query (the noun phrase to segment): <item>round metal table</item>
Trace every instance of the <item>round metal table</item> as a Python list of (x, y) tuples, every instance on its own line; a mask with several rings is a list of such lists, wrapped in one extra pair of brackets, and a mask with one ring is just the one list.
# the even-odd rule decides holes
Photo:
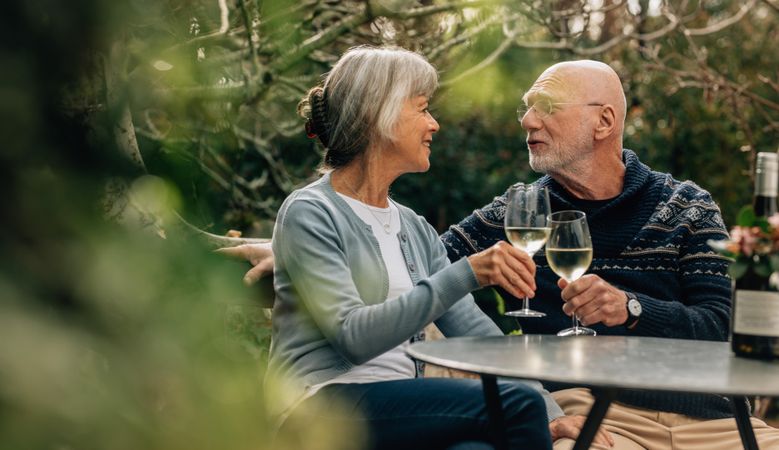
[(720, 342), (627, 336), (565, 337), (546, 335), (527, 335), (523, 336), (469, 337), (415, 343), (406, 350), (410, 356), (428, 363), (479, 374), (482, 380), (491, 421), (498, 447), (504, 448), (505, 442), (501, 434), (502, 411), (497, 390), (496, 376), (566, 383), (591, 388), (595, 401), (574, 449), (587, 449), (610, 404), (620, 389), (637, 389), (657, 391), (717, 394), (730, 397), (744, 449), (758, 449), (750, 423), (746, 396), (753, 395), (779, 396), (779, 363), (735, 357), (728, 343)]

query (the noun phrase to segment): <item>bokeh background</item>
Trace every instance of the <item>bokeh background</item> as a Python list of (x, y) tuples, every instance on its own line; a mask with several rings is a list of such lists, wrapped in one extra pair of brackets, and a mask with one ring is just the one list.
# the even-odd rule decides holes
[[(283, 381), (263, 379), (270, 332), (267, 291), (239, 284), (246, 266), (211, 253), (212, 247), (237, 242), (216, 237), (233, 228), (247, 237), (269, 238), (278, 205), (290, 191), (313, 179), (321, 150), (305, 134), (294, 107), (345, 49), (358, 44), (397, 45), (421, 52), (440, 70), (442, 85), (431, 106), (442, 127), (435, 139), (429, 173), (402, 176), (392, 188), (393, 198), (416, 209), (441, 231), (513, 184), (538, 178), (528, 167), (524, 136), (514, 113), (524, 90), (550, 63), (588, 57), (610, 63), (622, 78), (629, 105), (624, 143), (655, 169), (694, 181), (712, 193), (729, 225), (751, 196), (753, 160), (757, 151), (777, 151), (779, 144), (779, 1), (541, 0), (484, 1), (442, 0), (293, 1), (287, 0), (10, 0), (0, 15), (0, 216), (0, 448), (360, 448), (360, 430), (335, 430), (327, 421), (299, 422), (274, 439), (273, 398), (284, 394)], [(486, 291), (479, 300), (486, 310), (496, 309), (494, 294)]]

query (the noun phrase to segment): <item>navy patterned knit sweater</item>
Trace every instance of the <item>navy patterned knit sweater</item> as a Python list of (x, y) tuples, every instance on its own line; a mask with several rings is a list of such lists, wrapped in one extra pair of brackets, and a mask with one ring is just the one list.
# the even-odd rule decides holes
[[(679, 182), (667, 174), (655, 172), (639, 161), (635, 153), (627, 149), (622, 152), (626, 170), (623, 193), (608, 202), (584, 202), (575, 198), (548, 175), (534, 183), (549, 187), (552, 211), (588, 208), (588, 223), (592, 237), (594, 253), (590, 271), (617, 287), (635, 293), (642, 304), (643, 312), (637, 325), (630, 330), (622, 326), (606, 327), (601, 324), (591, 326), (601, 335), (634, 335), (723, 341), (727, 339), (731, 304), (731, 284), (727, 274), (728, 260), (714, 253), (706, 243), (708, 239), (724, 239), (728, 236), (718, 207), (707, 192), (690, 181)], [(442, 237), (452, 261), (485, 249), (505, 238), (503, 227), (506, 199), (505, 193), (448, 230)], [(727, 398), (713, 395), (648, 393), (641, 391), (624, 391), (617, 400), (628, 405), (710, 419), (733, 416)], [(558, 278), (549, 267), (542, 251), (533, 257), (537, 265), (537, 292), (530, 306), (547, 314), (544, 318), (519, 319), (524, 333), (552, 334), (571, 325), (571, 319), (563, 313)], [(518, 309), (519, 301), (503, 290), (501, 294), (507, 301), (507, 309)]]

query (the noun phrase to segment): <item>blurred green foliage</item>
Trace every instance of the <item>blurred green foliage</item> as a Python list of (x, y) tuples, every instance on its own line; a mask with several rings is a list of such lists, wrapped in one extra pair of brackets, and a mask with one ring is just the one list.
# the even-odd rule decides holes
[[(113, 128), (120, 114), (109, 106), (86, 103), (106, 88), (88, 84), (95, 78), (94, 57), (105, 52), (125, 19), (127, 3), (78, 0), (67, 3), (37, 1), (6, 4), (0, 29), (4, 45), (0, 54), (0, 90), (4, 142), (0, 156), (0, 216), (0, 356), (0, 449), (70, 448), (91, 449), (204, 449), (208, 448), (359, 449), (362, 442), (361, 430), (339, 430), (327, 417), (337, 405), (311, 405), (308, 411), (322, 418), (314, 421), (292, 418), (286, 431), (276, 434), (277, 417), (269, 408), (288, 392), (282, 380), (266, 379), (265, 372), (270, 330), (269, 318), (256, 291), (239, 283), (247, 265), (229, 262), (176, 229), (163, 229), (105, 220), (108, 186), (125, 179), (129, 195), (114, 200), (133, 204), (156, 215), (164, 223), (171, 221), (171, 208), (190, 200), (171, 181), (142, 173), (121, 154)], [(74, 109), (74, 88), (89, 107)]]
[[(68, 2), (11, 0), (0, 19), (0, 121), (4, 130), (0, 154), (1, 228), (0, 263), (0, 448), (269, 448), (274, 423), (265, 407), (286, 390), (274, 380), (262, 383), (270, 329), (258, 292), (240, 287), (243, 265), (224, 261), (176, 227), (172, 207), (201, 228), (219, 233), (231, 228), (268, 238), (278, 205), (291, 190), (313, 178), (320, 152), (295, 114), (295, 104), (347, 47), (362, 44), (396, 44), (427, 54), (441, 72), (442, 85), (432, 105), (442, 127), (433, 144), (432, 167), (428, 174), (404, 176), (393, 185), (393, 197), (424, 214), (440, 231), (503, 192), (509, 184), (538, 178), (528, 167), (523, 132), (514, 115), (523, 91), (552, 62), (590, 57), (611, 63), (623, 80), (629, 104), (625, 143), (653, 167), (696, 182), (714, 194), (729, 224), (751, 195), (751, 158), (755, 151), (776, 151), (779, 109), (779, 55), (772, 47), (779, 31), (775, 1), (659, 2), (666, 12), (684, 18), (684, 26), (650, 39), (668, 20), (651, 2), (493, 1), (467, 7), (442, 0), (307, 1), (275, 0), (75, 0)], [(279, 436), (274, 448), (360, 448), (360, 430), (334, 432), (325, 419), (311, 423), (293, 419), (290, 432)], [(603, 5), (615, 7), (586, 23), (576, 10), (584, 4), (591, 11)], [(746, 6), (752, 6), (744, 17), (721, 29), (716, 26)]]

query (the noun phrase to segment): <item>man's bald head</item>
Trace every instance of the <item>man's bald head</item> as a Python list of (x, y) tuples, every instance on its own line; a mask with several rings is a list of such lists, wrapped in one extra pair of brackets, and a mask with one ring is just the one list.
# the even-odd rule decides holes
[(626, 100), (620, 79), (616, 72), (607, 64), (592, 60), (579, 60), (577, 61), (568, 61), (554, 64), (543, 72), (525, 96), (528, 96), (540, 89), (550, 96), (555, 102), (590, 103), (610, 104), (614, 107), (620, 136), (624, 127), (626, 111)]
[(625, 96), (618, 76), (613, 69), (604, 63), (588, 60), (557, 63), (543, 72), (524, 96), (525, 103), (532, 107), (521, 119), (522, 126), (527, 132), (530, 165), (535, 171), (548, 174), (559, 181), (567, 180), (569, 188), (573, 189), (571, 180), (590, 176), (596, 168), (613, 164), (616, 170), (622, 166), (623, 134), (626, 109)]

